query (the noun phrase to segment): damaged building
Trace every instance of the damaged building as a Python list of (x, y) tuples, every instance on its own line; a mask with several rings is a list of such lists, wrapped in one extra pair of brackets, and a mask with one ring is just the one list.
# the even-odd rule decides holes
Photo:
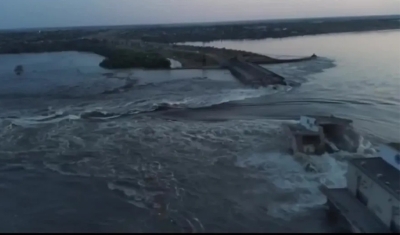
[(340, 118), (332, 116), (301, 116), (299, 124), (289, 125), (288, 128), (291, 140), (291, 150), (293, 153), (316, 154), (322, 154), (326, 152), (333, 152), (341, 150), (352, 152), (357, 151), (359, 138), (358, 134), (355, 133), (352, 126), (352, 120)]

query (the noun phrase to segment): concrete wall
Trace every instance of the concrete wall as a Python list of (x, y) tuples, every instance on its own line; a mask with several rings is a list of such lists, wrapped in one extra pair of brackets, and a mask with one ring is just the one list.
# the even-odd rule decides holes
[(298, 146), (298, 141), (296, 137), (296, 136), (291, 135), (291, 140), (293, 141), (291, 141), (293, 153), (297, 153), (299, 150), (298, 148), (299, 144)]
[(395, 149), (392, 148), (392, 147), (385, 145), (381, 145), (379, 149), (380, 155), (386, 162), (393, 166), (398, 170), (400, 171), (400, 152)]
[(291, 142), (293, 153), (299, 153), (297, 152), (308, 154), (314, 154), (317, 146), (314, 144), (305, 144), (303, 141), (303, 136), (299, 135), (292, 135), (291, 138)]
[(393, 219), (393, 220), (396, 225), (396, 230), (398, 230), (394, 232), (400, 233), (400, 217), (399, 213), (400, 209), (400, 202), (398, 201), (394, 201), (394, 204), (392, 209)]
[(317, 131), (319, 131), (319, 129), (318, 125), (316, 125), (316, 119), (314, 118), (309, 117), (305, 116), (301, 116), (300, 119), (300, 124), (306, 128), (307, 129), (311, 131), (319, 132)]
[(304, 145), (303, 148), (303, 152), (307, 154), (311, 154), (315, 153), (316, 148), (315, 147), (314, 145)]
[(358, 173), (358, 169), (356, 168), (351, 164), (348, 165), (348, 170), (346, 174), (347, 181), (347, 185), (348, 189), (354, 197), (356, 195), (357, 185), (357, 176), (359, 175)]
[(375, 183), (369, 191), (370, 194), (368, 196), (369, 200), (368, 204), (368, 208), (372, 211), (373, 211), (389, 228), (392, 221), (392, 217), (393, 217), (392, 213), (393, 207), (395, 202), (397, 202), (397, 207), (399, 202), (393, 196), (378, 185), (376, 184)]
[[(396, 199), (393, 195), (389, 193), (363, 173), (357, 168), (350, 164), (349, 165), (347, 175), (347, 181), (349, 192), (355, 196), (358, 189), (368, 200), (367, 207), (380, 218), (389, 228), (393, 220), (400, 228), (400, 218), (398, 213), (393, 213), (399, 210), (400, 201)], [(358, 183), (357, 177), (361, 180)]]

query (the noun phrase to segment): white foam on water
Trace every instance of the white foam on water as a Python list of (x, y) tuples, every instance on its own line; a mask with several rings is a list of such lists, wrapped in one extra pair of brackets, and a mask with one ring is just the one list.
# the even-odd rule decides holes
[(168, 58), (168, 61), (169, 59), (171, 66), (170, 64), (170, 68), (180, 68), (182, 67), (182, 63), (179, 62), (179, 61), (172, 59)]
[(360, 136), (358, 150), (357, 148), (357, 153), (358, 153), (362, 154), (368, 157), (373, 156), (377, 154), (377, 150), (374, 148), (373, 147), (371, 142), (367, 140), (362, 136)]
[(56, 123), (65, 120), (76, 120), (80, 119), (80, 117), (76, 115), (72, 115), (58, 116), (53, 118), (52, 119), (53, 115), (49, 116), (45, 116), (47, 117), (40, 116), (36, 116), (23, 118), (16, 118), (10, 119), (11, 123), (18, 126), (25, 127), (31, 127), (40, 124), (47, 124)]
[(90, 177), (92, 176), (88, 173), (76, 172), (70, 172), (63, 170), (59, 164), (50, 163), (46, 162), (43, 162), (43, 165), (45, 168), (62, 175), (69, 176), (77, 176), (86, 177)]
[(81, 115), (87, 114), (91, 112), (97, 112), (103, 114), (104, 116), (91, 116), (90, 119), (96, 119), (105, 120), (117, 118), (124, 114), (133, 114), (152, 111), (161, 105), (169, 105), (173, 108), (199, 108), (222, 104), (234, 101), (238, 101), (252, 98), (256, 98), (264, 96), (273, 95), (277, 93), (286, 92), (292, 89), (292, 87), (284, 86), (275, 86), (275, 90), (273, 87), (267, 87), (256, 89), (246, 88), (224, 89), (220, 90), (208, 89), (203, 89), (189, 96), (184, 93), (180, 94), (172, 94), (176, 97), (165, 98), (156, 94), (147, 98), (144, 102), (142, 96), (140, 96), (140, 100), (135, 101), (133, 97), (130, 101), (122, 105), (108, 100), (102, 101), (102, 105), (96, 104), (86, 104), (85, 106), (75, 107), (63, 107), (59, 109), (52, 109), (52, 114), (29, 116), (23, 116), (16, 118), (8, 118), (13, 124), (24, 127), (32, 127), (39, 124), (47, 124), (56, 123), (65, 120), (77, 120), (81, 118)]
[(289, 219), (293, 216), (299, 213), (305, 212), (309, 209), (322, 205), (326, 202), (324, 195), (320, 192), (319, 187), (323, 184), (336, 187), (344, 187), (346, 184), (345, 176), (346, 168), (346, 164), (337, 161), (331, 156), (327, 154), (322, 156), (310, 156), (310, 160), (314, 166), (318, 169), (318, 172), (307, 172), (302, 164), (291, 155), (279, 152), (272, 152), (261, 154), (254, 154), (246, 158), (238, 159), (237, 164), (238, 167), (254, 168), (260, 171), (264, 176), (266, 180), (271, 182), (276, 186), (277, 193), (289, 193), (294, 196), (286, 201), (273, 201), (268, 203), (268, 211), (269, 215), (275, 217), (283, 219)]
[(123, 186), (117, 185), (111, 182), (110, 181), (107, 185), (107, 187), (111, 190), (119, 190), (123, 192), (127, 197), (137, 197), (141, 199), (144, 198), (138, 191), (132, 188), (125, 187)]
[(283, 91), (284, 92), (288, 91), (292, 89), (291, 87), (287, 87), (277, 86), (277, 90), (270, 87), (255, 89), (246, 88), (238, 89), (230, 89), (222, 90), (217, 92), (213, 91), (212, 93), (202, 92), (202, 94), (197, 96), (177, 98), (178, 99), (170, 100), (164, 99), (159, 102), (154, 103), (167, 103), (173, 105), (179, 105), (192, 108), (204, 107), (221, 104), (234, 101), (238, 101), (252, 98), (256, 98), (269, 95), (272, 95)]

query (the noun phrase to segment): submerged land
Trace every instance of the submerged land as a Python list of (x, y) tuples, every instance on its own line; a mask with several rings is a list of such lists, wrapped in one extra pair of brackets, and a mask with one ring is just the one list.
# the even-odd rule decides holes
[(183, 42), (205, 42), (217, 40), (247, 40), (271, 38), (284, 38), (288, 37), (334, 33), (400, 29), (400, 15), (394, 16), (352, 17), (278, 20), (238, 22), (209, 23), (189, 24), (159, 25), (125, 26), (83, 27), (43, 29), (10, 30), (0, 32), (0, 54), (36, 53), (47, 52), (78, 51), (95, 53), (106, 58), (98, 65), (108, 69), (142, 68), (153, 69), (170, 69), (170, 59), (177, 60), (182, 64), (182, 68), (218, 68), (227, 60), (240, 57), (252, 63), (263, 64), (280, 63), (314, 59), (312, 50), (309, 57), (299, 58), (295, 60), (282, 60), (255, 53), (243, 51), (208, 47), (199, 47), (176, 44)]

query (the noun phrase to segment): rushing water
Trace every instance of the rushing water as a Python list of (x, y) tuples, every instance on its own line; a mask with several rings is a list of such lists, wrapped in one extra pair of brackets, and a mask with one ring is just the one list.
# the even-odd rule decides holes
[[(320, 157), (310, 156), (310, 161), (319, 168), (317, 173), (306, 172), (302, 164), (287, 153), (288, 143), (282, 127), (286, 123), (293, 123), (302, 114), (332, 114), (353, 119), (356, 130), (364, 136), (358, 154), (373, 155), (377, 143), (399, 140), (399, 66), (400, 54), (397, 43), (400, 38), (400, 31), (353, 34), (342, 34), (272, 40), (237, 42), (215, 42), (211, 45), (232, 48), (241, 48), (271, 55), (308, 55), (314, 53), (322, 57), (316, 61), (268, 66), (272, 70), (300, 83), (298, 87), (251, 89), (242, 86), (225, 70), (119, 71), (111, 73), (96, 66), (102, 58), (90, 54), (70, 53), (56, 53), (36, 55), (0, 55), (0, 127), (0, 189), (0, 231), (35, 231), (150, 232), (154, 231), (175, 232), (187, 231), (198, 232), (272, 232), (276, 231), (329, 232), (338, 230), (327, 223), (322, 205), (326, 201), (317, 188), (321, 183), (336, 186), (345, 186), (346, 158), (354, 156), (344, 152)], [(26, 70), (19, 77), (12, 71), (17, 64), (22, 64)]]

